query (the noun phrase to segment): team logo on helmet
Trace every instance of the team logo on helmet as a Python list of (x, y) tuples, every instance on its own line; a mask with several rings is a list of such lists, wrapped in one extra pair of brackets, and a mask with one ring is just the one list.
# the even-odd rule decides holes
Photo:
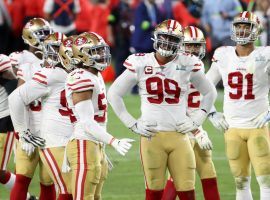
[(87, 38), (83, 37), (78, 37), (75, 41), (75, 45), (80, 46), (86, 43), (87, 42)]

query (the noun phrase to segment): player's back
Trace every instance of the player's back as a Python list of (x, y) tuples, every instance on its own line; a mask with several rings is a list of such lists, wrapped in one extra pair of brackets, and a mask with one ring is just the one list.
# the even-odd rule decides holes
[[(92, 92), (92, 98), (91, 100), (93, 105), (94, 111), (94, 120), (101, 126), (106, 130), (107, 116), (107, 107), (106, 90), (105, 86), (104, 81), (100, 73), (96, 75), (84, 69), (76, 69), (68, 75), (66, 83), (66, 92), (68, 104), (70, 109), (74, 110), (74, 106), (72, 98), (72, 94), (76, 92), (81, 92), (91, 90)], [(84, 130), (79, 124), (75, 122), (75, 128), (73, 136), (74, 138), (81, 139), (96, 141), (93, 137), (88, 134), (86, 134)], [(79, 123), (79, 118), (76, 114), (76, 112), (74, 112), (76, 118)]]
[(268, 109), (269, 104), (268, 99), (269, 86), (268, 85), (269, 78), (270, 58), (269, 59), (270, 51), (270, 47), (257, 47), (249, 56), (243, 57), (238, 57), (235, 50), (235, 47), (223, 47), (218, 49), (217, 49), (214, 55), (214, 64), (218, 66), (218, 70), (222, 77), (224, 88), (224, 114), (230, 126), (230, 127), (245, 128), (253, 128), (254, 124), (253, 120)]
[(158, 63), (153, 52), (148, 54), (136, 54), (132, 55), (126, 60), (124, 64), (128, 69), (133, 70), (137, 77), (140, 95), (141, 97), (141, 104), (142, 120), (157, 122), (159, 131), (170, 131), (175, 130), (175, 123), (182, 120), (186, 117), (187, 99), (187, 93), (190, 81), (191, 74), (200, 69), (203, 65), (199, 59), (194, 56), (187, 54), (179, 54), (170, 62), (164, 65)]
[(42, 107), (41, 130), (41, 135), (46, 141), (46, 147), (65, 146), (69, 139), (73, 130), (73, 126), (71, 122), (70, 115), (70, 111), (67, 106), (65, 91), (65, 82), (67, 73), (64, 69), (57, 67), (53, 68), (43, 68), (39, 71), (33, 76), (33, 80), (45, 86), (47, 91), (47, 95), (42, 97)]

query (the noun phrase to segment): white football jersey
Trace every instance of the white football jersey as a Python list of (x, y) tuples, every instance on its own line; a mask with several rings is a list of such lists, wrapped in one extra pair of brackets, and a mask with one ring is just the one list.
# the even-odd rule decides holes
[[(107, 116), (107, 105), (106, 90), (105, 86), (104, 81), (100, 73), (96, 75), (84, 69), (76, 69), (68, 75), (66, 82), (66, 91), (67, 101), (69, 106), (73, 111), (75, 117), (79, 122), (79, 118), (74, 110), (74, 106), (72, 98), (72, 93), (76, 92), (80, 92), (89, 90), (93, 90), (92, 96), (92, 100), (94, 111), (94, 120), (102, 127), (106, 130)], [(72, 137), (77, 139), (97, 141), (94, 137), (87, 133), (85, 133), (84, 129), (79, 125), (79, 123), (75, 123), (74, 133)]]
[[(0, 119), (5, 117), (9, 115), (8, 97), (8, 95), (4, 87), (0, 85)], [(12, 72), (12, 68), (10, 60), (8, 56), (1, 54), (0, 55), (0, 73), (5, 72), (3, 71), (11, 70)]]
[(14, 52), (9, 55), (10, 59), (12, 64), (17, 65), (20, 67), (20, 65), (27, 63), (35, 63), (40, 61), (40, 59), (32, 53), (31, 52), (27, 50), (24, 50), (20, 52)]
[(257, 47), (248, 57), (238, 57), (235, 51), (235, 47), (227, 46), (229, 47), (222, 47), (217, 49), (214, 54), (212, 66), (218, 68), (218, 72), (222, 79), (224, 87), (224, 100), (223, 109), (225, 117), (230, 127), (241, 128), (254, 128), (255, 126), (253, 120), (268, 109), (269, 101), (268, 101), (270, 64), (270, 47)]
[[(41, 98), (40, 100), (36, 100), (32, 103), (29, 106), (29, 118), (28, 127), (32, 133), (36, 135), (40, 135), (40, 130), (41, 110)], [(41, 70), (43, 61), (41, 60), (37, 61), (39, 62), (33, 63), (27, 63), (20, 65), (20, 67), (17, 72), (17, 78), (21, 79), (26, 82), (32, 79), (32, 78), (35, 73), (36, 72)]]
[(71, 112), (67, 105), (66, 97), (65, 92), (65, 81), (67, 76), (67, 72), (61, 68), (57, 67), (55, 68), (43, 68), (35, 73), (31, 81), (26, 82), (24, 85), (30, 85), (29, 92), (35, 89), (30, 89), (36, 85), (31, 83), (33, 80), (37, 84), (37, 89), (39, 84), (45, 87), (38, 87), (43, 88), (41, 100), (42, 108), (41, 112), (42, 114), (40, 126), (41, 137), (43, 137), (46, 141), (46, 148), (50, 147), (54, 147), (65, 146), (68, 142), (71, 135), (73, 131), (73, 126), (71, 116), (70, 114)]
[(141, 100), (141, 119), (144, 121), (153, 122), (157, 123), (157, 129), (160, 131), (176, 131), (176, 122), (182, 121), (186, 118), (187, 108), (187, 95), (191, 76), (203, 67), (203, 63), (196, 57), (189, 54), (182, 53), (177, 55), (174, 60), (164, 65), (159, 64), (156, 59), (154, 53), (140, 54), (134, 54), (128, 57), (124, 63), (125, 67), (136, 74)]

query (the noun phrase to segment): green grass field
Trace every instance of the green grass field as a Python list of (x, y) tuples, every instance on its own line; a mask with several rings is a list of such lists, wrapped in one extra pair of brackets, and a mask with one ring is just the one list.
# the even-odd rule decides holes
[[(109, 132), (118, 137), (130, 137), (136, 140), (130, 152), (124, 157), (120, 156), (109, 147), (107, 149), (108, 155), (112, 158), (115, 167), (112, 172), (110, 172), (103, 191), (103, 200), (144, 200), (144, 183), (142, 169), (140, 164), (139, 147), (139, 137), (125, 128), (115, 115), (110, 107), (109, 112), (109, 119), (108, 128)], [(224, 151), (224, 142), (223, 135), (213, 128), (209, 121), (205, 121), (204, 127), (207, 131), (214, 145), (213, 154), (213, 161), (214, 161), (218, 177), (218, 184), (222, 200), (235, 200), (235, 191), (233, 178), (229, 170), (228, 162), (227, 162)], [(139, 96), (126, 96), (126, 102), (128, 110), (136, 117), (140, 115)], [(36, 175), (30, 186), (30, 192), (38, 196), (39, 192), (39, 183)], [(259, 199), (259, 189), (257, 185), (255, 177), (253, 175), (252, 182), (253, 198), (255, 200)], [(199, 179), (197, 176), (196, 193), (197, 200), (203, 200), (203, 196)], [(9, 198), (9, 192), (0, 185), (0, 200), (5, 200)], [(216, 105), (219, 111), (221, 110), (222, 100), (221, 102), (222, 97), (220, 93)], [(10, 162), (9, 169), (14, 169), (13, 162)]]

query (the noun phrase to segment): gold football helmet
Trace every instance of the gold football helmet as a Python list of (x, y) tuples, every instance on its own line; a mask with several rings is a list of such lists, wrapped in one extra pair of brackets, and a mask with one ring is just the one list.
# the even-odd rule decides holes
[(64, 40), (60, 46), (59, 51), (59, 55), (60, 61), (63, 67), (68, 71), (72, 71), (79, 62), (77, 59), (73, 58), (73, 54), (72, 47), (74, 41), (77, 36), (73, 35), (73, 36), (68, 37)]
[(231, 32), (231, 39), (237, 43), (238, 44), (243, 45), (248, 43), (253, 42), (257, 39), (260, 34), (261, 30), (260, 24), (259, 20), (257, 16), (251, 12), (247, 11), (245, 11), (240, 13), (234, 18), (234, 19), (232, 23)]
[(66, 38), (67, 37), (63, 34), (58, 32), (55, 32), (55, 33), (48, 35), (45, 39), (43, 43), (43, 51), (44, 59), (52, 66), (54, 66), (60, 63), (59, 54), (59, 49), (61, 44)]
[(174, 20), (169, 19), (164, 21), (157, 25), (154, 31), (154, 38), (151, 39), (155, 42), (153, 46), (156, 51), (162, 56), (167, 57), (177, 54), (177, 53), (180, 48), (181, 43), (183, 39), (183, 35), (182, 28), (181, 24)]
[(109, 65), (110, 65), (111, 59), (110, 49), (102, 37), (97, 34), (93, 32), (85, 32), (81, 34), (75, 39), (75, 40), (72, 47), (74, 58), (76, 58), (82, 62), (84, 66), (96, 68), (97, 70), (102, 71)]
[(205, 38), (203, 33), (199, 28), (192, 26), (188, 26), (184, 28), (183, 32), (184, 36), (183, 45), (183, 50), (184, 52), (192, 54), (199, 57), (201, 60), (205, 55), (206, 47), (206, 43)]
[(34, 18), (30, 20), (29, 20), (24, 27), (22, 33), (22, 37), (25, 43), (40, 50), (42, 50), (41, 42), (43, 42), (47, 35), (54, 33), (49, 23), (45, 20), (41, 18)]

